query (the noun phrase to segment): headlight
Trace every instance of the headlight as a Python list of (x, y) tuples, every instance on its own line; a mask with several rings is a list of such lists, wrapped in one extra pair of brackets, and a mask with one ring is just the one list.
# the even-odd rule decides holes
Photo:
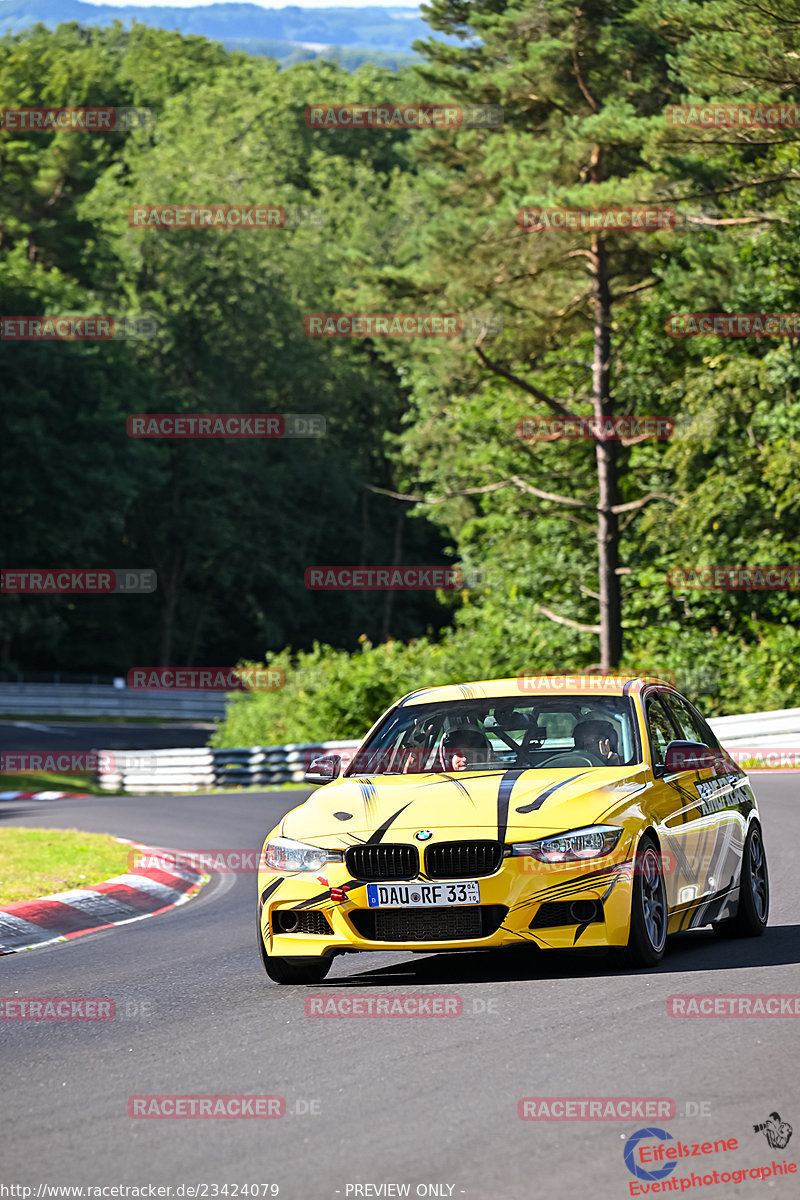
[(343, 861), (343, 853), (339, 851), (330, 851), (287, 838), (277, 837), (267, 843), (264, 853), (265, 865), (272, 869), (282, 871), (319, 871), (326, 863)]
[(529, 856), (546, 863), (571, 862), (600, 857), (609, 853), (614, 849), (623, 831), (620, 827), (594, 826), (561, 834), (551, 836), (527, 843), (517, 843), (510, 846), (512, 856)]

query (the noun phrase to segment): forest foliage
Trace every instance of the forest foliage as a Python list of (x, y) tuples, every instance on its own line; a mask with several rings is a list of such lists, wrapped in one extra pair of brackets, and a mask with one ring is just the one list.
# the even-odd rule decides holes
[[(0, 132), (0, 316), (99, 312), (154, 319), (157, 336), (109, 343), (0, 341), (3, 402), (4, 566), (151, 567), (159, 574), (152, 596), (2, 598), (0, 668), (125, 674), (132, 664), (187, 665), (269, 661), (287, 670), (284, 691), (238, 697), (218, 738), (225, 745), (357, 736), (394, 696), (429, 683), (598, 666), (597, 470), (592, 439), (527, 442), (516, 435), (519, 420), (553, 416), (551, 401), (589, 417), (596, 364), (596, 256), (608, 265), (607, 401), (614, 413), (670, 416), (673, 437), (615, 445), (623, 670), (667, 672), (710, 713), (796, 705), (798, 591), (670, 588), (666, 573), (680, 565), (800, 564), (798, 355), (796, 337), (669, 337), (671, 313), (800, 313), (799, 121), (689, 129), (666, 119), (670, 104), (792, 105), (798, 100), (800, 3), (772, 12), (749, 0), (703, 0), (573, 5), (432, 0), (422, 66), (393, 71), (318, 61), (288, 67), (165, 30), (42, 26), (0, 40), (0, 89), (6, 105), (108, 105), (152, 108), (156, 123), (126, 134)], [(328, 431), (317, 439), (169, 441), (127, 437), (130, 413), (321, 413)], [(307, 104), (499, 104), (503, 125), (421, 130), (309, 128)], [(469, 585), (457, 592), (311, 592), (303, 580), (310, 564), (463, 564)], [(308, 312), (490, 313), (457, 339), (308, 338), (302, 323)], [(285, 228), (241, 231), (132, 229), (133, 204), (282, 204), (293, 217)], [(516, 219), (522, 207), (667, 206), (678, 215), (674, 227), (653, 232), (524, 231)], [(436, 34), (464, 34), (462, 44), (443, 43)]]

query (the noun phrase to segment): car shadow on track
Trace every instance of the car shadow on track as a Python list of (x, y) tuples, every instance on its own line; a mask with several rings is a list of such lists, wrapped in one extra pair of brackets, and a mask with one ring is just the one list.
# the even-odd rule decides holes
[(339, 971), (348, 971), (326, 979), (324, 989), (371, 987), (381, 984), (410, 984), (428, 986), (450, 983), (510, 982), (523, 980), (617, 977), (627, 975), (672, 975), (695, 971), (723, 971), (800, 963), (800, 925), (769, 926), (762, 938), (721, 940), (708, 928), (670, 937), (664, 960), (656, 968), (638, 969), (619, 962), (605, 950), (541, 951), (532, 946), (480, 952), (425, 953), (425, 957), (416, 957), (400, 963), (368, 969), (349, 970), (348, 958), (338, 961)]

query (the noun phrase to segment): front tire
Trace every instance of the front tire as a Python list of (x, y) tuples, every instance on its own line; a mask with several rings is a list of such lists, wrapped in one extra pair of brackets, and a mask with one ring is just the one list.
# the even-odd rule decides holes
[(769, 912), (769, 883), (767, 863), (760, 827), (753, 824), (748, 834), (744, 846), (740, 879), (738, 911), (734, 917), (713, 924), (714, 933), (723, 938), (748, 937), (762, 936), (766, 928)]
[(642, 967), (656, 966), (664, 957), (668, 919), (666, 889), (660, 852), (655, 841), (648, 833), (640, 839), (635, 858), (631, 906), (631, 923), (626, 957), (629, 964)]
[(286, 985), (295, 985), (312, 984), (322, 982), (328, 974), (332, 964), (332, 957), (282, 957), (270, 955), (266, 949), (261, 928), (260, 912), (257, 918), (257, 939), (263, 965), (268, 977), (275, 983)]

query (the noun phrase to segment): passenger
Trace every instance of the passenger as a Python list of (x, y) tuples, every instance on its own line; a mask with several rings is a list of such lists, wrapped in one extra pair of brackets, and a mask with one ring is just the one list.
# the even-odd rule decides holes
[(618, 735), (615, 727), (611, 722), (597, 719), (590, 719), (579, 723), (573, 728), (574, 748), (579, 751), (586, 751), (603, 760), (603, 765), (615, 766), (620, 765), (621, 760), (617, 752), (618, 748)]
[(474, 729), (456, 729), (448, 732), (443, 739), (441, 750), (445, 771), (462, 771), (477, 763), (484, 763), (492, 761), (492, 752), (490, 743), (484, 734)]

